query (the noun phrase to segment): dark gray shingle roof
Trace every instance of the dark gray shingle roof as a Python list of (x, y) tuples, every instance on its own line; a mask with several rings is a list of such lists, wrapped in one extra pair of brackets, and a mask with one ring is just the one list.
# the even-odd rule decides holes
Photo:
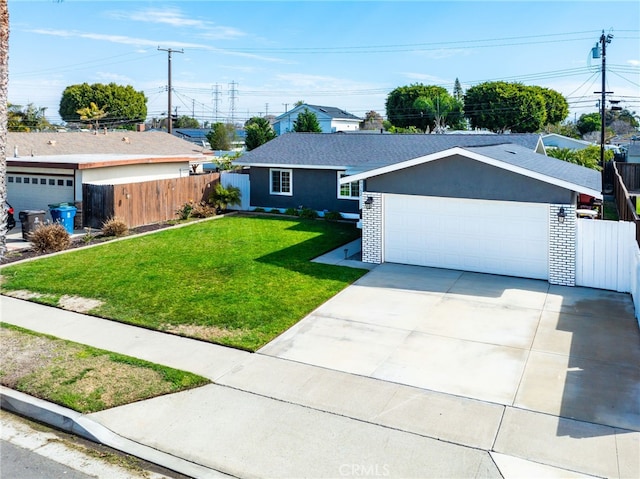
[(464, 149), (498, 160), (498, 161), (522, 168), (538, 174), (564, 181), (597, 191), (601, 191), (601, 173), (595, 170), (536, 153), (519, 145), (513, 144), (509, 145), (502, 145), (478, 147), (468, 147)]
[(252, 151), (246, 153), (234, 163), (242, 165), (269, 165), (308, 166), (348, 168), (364, 171), (398, 163), (455, 147), (467, 147), (486, 146), (509, 143), (517, 144), (532, 151), (536, 148), (539, 140), (539, 134), (479, 135), (428, 135), (424, 134), (394, 135), (361, 135), (338, 133), (333, 134), (297, 133), (286, 133)]

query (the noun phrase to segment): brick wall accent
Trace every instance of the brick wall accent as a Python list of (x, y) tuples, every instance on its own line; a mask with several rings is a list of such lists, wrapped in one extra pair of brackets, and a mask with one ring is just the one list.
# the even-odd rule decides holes
[[(576, 230), (577, 226), (575, 206), (569, 205), (555, 205), (551, 204), (549, 210), (549, 283), (558, 285), (575, 286), (576, 270)], [(563, 223), (559, 223), (558, 214), (561, 207), (563, 207), (566, 215)]]
[[(373, 193), (363, 192), (362, 196), (363, 200), (362, 219), (362, 261), (368, 263), (381, 264), (383, 261), (383, 195), (380, 193)], [(373, 204), (369, 210), (364, 203), (370, 196), (373, 200)]]

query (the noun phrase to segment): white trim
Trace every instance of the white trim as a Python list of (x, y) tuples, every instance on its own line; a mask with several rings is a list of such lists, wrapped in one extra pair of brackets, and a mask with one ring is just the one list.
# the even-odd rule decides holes
[(344, 165), (343, 166), (337, 165), (310, 165), (286, 164), (264, 163), (250, 163), (234, 162), (234, 165), (242, 166), (247, 167), (262, 167), (266, 168), (289, 169), (307, 169), (330, 170), (340, 170), (344, 171), (349, 169), (349, 167)]
[[(293, 173), (292, 169), (288, 168), (269, 168), (269, 189), (270, 195), (285, 196), (293, 196)], [(285, 192), (281, 191), (273, 191), (273, 173), (277, 171), (280, 173), (281, 188), (282, 190), (282, 173), (289, 173), (289, 191)]]
[(451, 156), (458, 155), (525, 176), (557, 186), (581, 193), (587, 194), (598, 199), (602, 199), (602, 192), (563, 180), (555, 178), (495, 159), (487, 156), (472, 152), (460, 147), (455, 147), (447, 150), (401, 162), (343, 178), (339, 182), (345, 183), (369, 178), (430, 162)]
[[(354, 196), (351, 194), (349, 196), (341, 195), (341, 187), (343, 184), (340, 180), (343, 173), (346, 177), (348, 173), (344, 170), (335, 172), (337, 173), (337, 198), (345, 200), (360, 200), (361, 182), (357, 180), (358, 188), (358, 194)], [(353, 191), (352, 183), (356, 183), (354, 180), (354, 182), (347, 183), (351, 186), (349, 187), (350, 193), (354, 192)]]

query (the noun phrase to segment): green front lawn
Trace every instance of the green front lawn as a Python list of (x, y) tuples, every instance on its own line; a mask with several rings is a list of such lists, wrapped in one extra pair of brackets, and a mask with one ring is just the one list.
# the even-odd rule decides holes
[(85, 249), (1, 269), (4, 279), (1, 291), (24, 290), (41, 294), (33, 300), (56, 305), (63, 295), (100, 300), (103, 304), (91, 310), (91, 314), (145, 327), (171, 332), (249, 350), (256, 350), (287, 329), (367, 271), (363, 270), (313, 263), (308, 260), (357, 238), (360, 233), (354, 225), (301, 219), (236, 216), (209, 221)]

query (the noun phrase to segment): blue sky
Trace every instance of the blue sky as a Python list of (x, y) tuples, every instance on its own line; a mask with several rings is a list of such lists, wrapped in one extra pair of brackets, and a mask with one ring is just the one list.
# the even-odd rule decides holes
[(66, 86), (85, 82), (130, 85), (147, 95), (149, 118), (167, 113), (168, 53), (157, 48), (184, 51), (172, 54), (173, 105), (180, 115), (193, 115), (201, 121), (225, 120), (233, 116), (239, 122), (255, 115), (282, 113), (297, 101), (339, 107), (361, 117), (372, 109), (384, 115), (385, 98), (393, 88), (418, 82), (450, 89), (457, 77), (465, 89), (482, 81), (505, 80), (553, 88), (569, 98), (572, 117), (597, 110), (601, 62), (589, 57), (603, 30), (614, 35), (607, 47), (607, 91), (625, 107), (640, 114), (640, 2), (633, 0), (616, 2), (584, 1), (354, 1), (151, 1), (9, 0), (10, 28), (9, 102), (47, 107), (47, 118), (57, 123), (60, 97)]

